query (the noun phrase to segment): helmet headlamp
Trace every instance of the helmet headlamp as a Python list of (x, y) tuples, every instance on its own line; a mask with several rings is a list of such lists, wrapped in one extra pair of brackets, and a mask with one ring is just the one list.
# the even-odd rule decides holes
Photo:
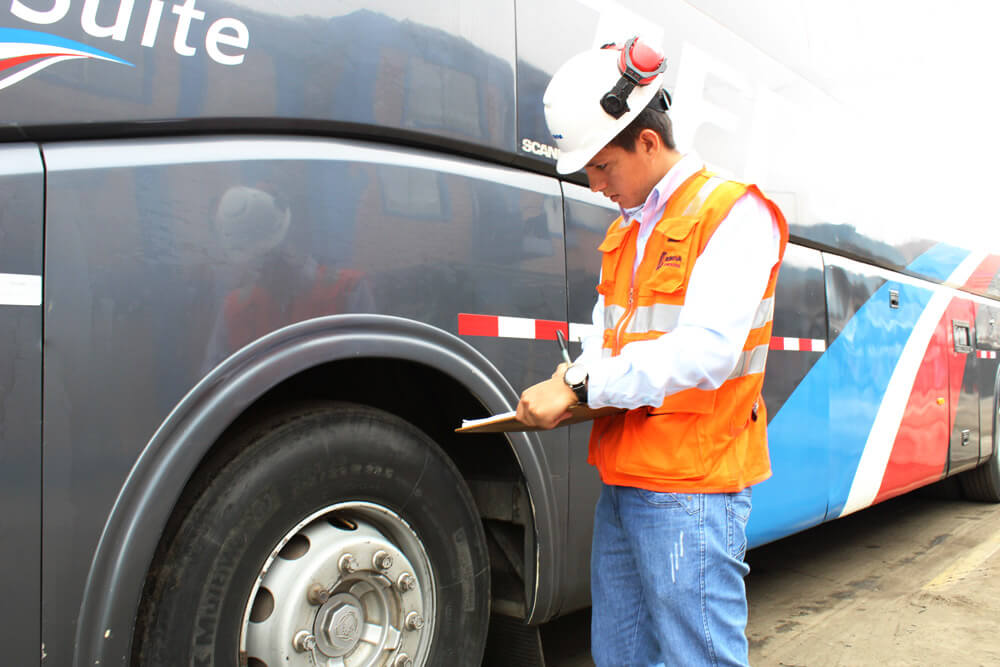
[[(617, 120), (630, 110), (626, 101), (636, 85), (647, 85), (666, 69), (666, 62), (663, 55), (637, 38), (637, 36), (629, 39), (621, 49), (618, 65), (620, 76), (615, 85), (601, 97), (600, 103), (605, 112)], [(613, 44), (608, 44), (601, 48), (618, 48)]]

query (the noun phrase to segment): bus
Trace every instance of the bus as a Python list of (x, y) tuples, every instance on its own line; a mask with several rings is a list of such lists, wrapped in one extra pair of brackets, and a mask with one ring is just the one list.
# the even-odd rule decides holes
[(294, 0), (12, 0), (0, 9), (0, 494), (0, 644), (10, 665), (476, 665), (490, 640), (514, 665), (539, 660), (538, 627), (589, 604), (589, 553), (598, 478), (586, 461), (586, 424), (540, 432), (456, 435), (461, 420), (512, 410), (520, 390), (548, 376), (559, 359), (555, 332), (566, 331), (574, 348), (588, 331), (599, 267), (597, 246), (618, 209), (587, 188), (582, 173), (558, 178), (540, 99), (559, 64), (581, 50), (637, 34), (664, 49), (677, 141), (720, 173), (758, 183), (784, 210), (792, 234), (777, 288), (765, 389), (773, 477), (755, 488), (749, 545), (766, 543), (953, 475), (971, 498), (1000, 501), (1000, 457), (996, 456), (1000, 282), (996, 238), (953, 210), (975, 190), (943, 192), (898, 180), (899, 159), (868, 125), (773, 37), (782, 31), (709, 0), (442, 0), (427, 2)]

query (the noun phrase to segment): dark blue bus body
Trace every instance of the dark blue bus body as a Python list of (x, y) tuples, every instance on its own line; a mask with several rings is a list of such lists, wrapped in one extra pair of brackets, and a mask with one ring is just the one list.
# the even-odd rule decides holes
[[(622, 16), (577, 0), (405, 3), (188, 0), (164, 3), (15, 0), (0, 13), (0, 326), (6, 334), (0, 353), (1, 594), (7, 602), (0, 629), (6, 664), (124, 665), (133, 663), (135, 619), (163, 536), (189, 485), (226, 432), (277, 406), (321, 400), (357, 402), (397, 416), (429, 435), (450, 456), (475, 500), (492, 545), (493, 612), (535, 625), (589, 605), (589, 545), (598, 478), (586, 461), (586, 425), (545, 432), (466, 437), (451, 433), (462, 419), (510, 410), (521, 389), (547, 377), (558, 360), (554, 331), (565, 326), (575, 342), (588, 328), (599, 264), (596, 248), (618, 210), (587, 189), (581, 174), (558, 179), (541, 105), (542, 90), (560, 62), (640, 16), (667, 53), (679, 143), (732, 175), (755, 178), (784, 207), (793, 234), (780, 276), (765, 393), (774, 477), (754, 489), (753, 544), (762, 544), (959, 472), (970, 471), (972, 495), (998, 501), (995, 447), (1000, 258), (981, 239), (907, 232), (906, 220), (823, 217), (791, 132), (749, 140), (763, 100), (781, 94), (802, 104), (782, 113), (804, 116), (827, 98), (771, 61), (756, 78), (746, 73), (765, 57), (738, 36), (680, 2), (630, 1)], [(788, 162), (760, 167), (761, 144)], [(714, 123), (706, 110), (725, 107), (729, 115)]]

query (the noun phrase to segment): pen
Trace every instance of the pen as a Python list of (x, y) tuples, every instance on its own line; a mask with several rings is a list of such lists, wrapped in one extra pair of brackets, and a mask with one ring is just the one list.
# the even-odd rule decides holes
[(561, 329), (557, 329), (556, 332), (557, 338), (563, 358), (567, 364), (573, 364), (569, 354), (567, 347), (566, 341)]

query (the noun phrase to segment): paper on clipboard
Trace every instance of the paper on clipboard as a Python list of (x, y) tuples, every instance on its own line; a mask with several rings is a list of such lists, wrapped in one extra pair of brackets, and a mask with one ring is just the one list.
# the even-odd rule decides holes
[[(515, 411), (511, 411), (484, 418), (463, 420), (462, 426), (454, 431), (461, 433), (486, 433), (532, 431), (544, 430), (537, 427), (527, 426), (517, 420)], [(584, 404), (578, 403), (569, 407), (572, 416), (559, 424), (559, 427), (591, 420), (624, 411), (620, 408), (612, 407), (593, 409)]]

